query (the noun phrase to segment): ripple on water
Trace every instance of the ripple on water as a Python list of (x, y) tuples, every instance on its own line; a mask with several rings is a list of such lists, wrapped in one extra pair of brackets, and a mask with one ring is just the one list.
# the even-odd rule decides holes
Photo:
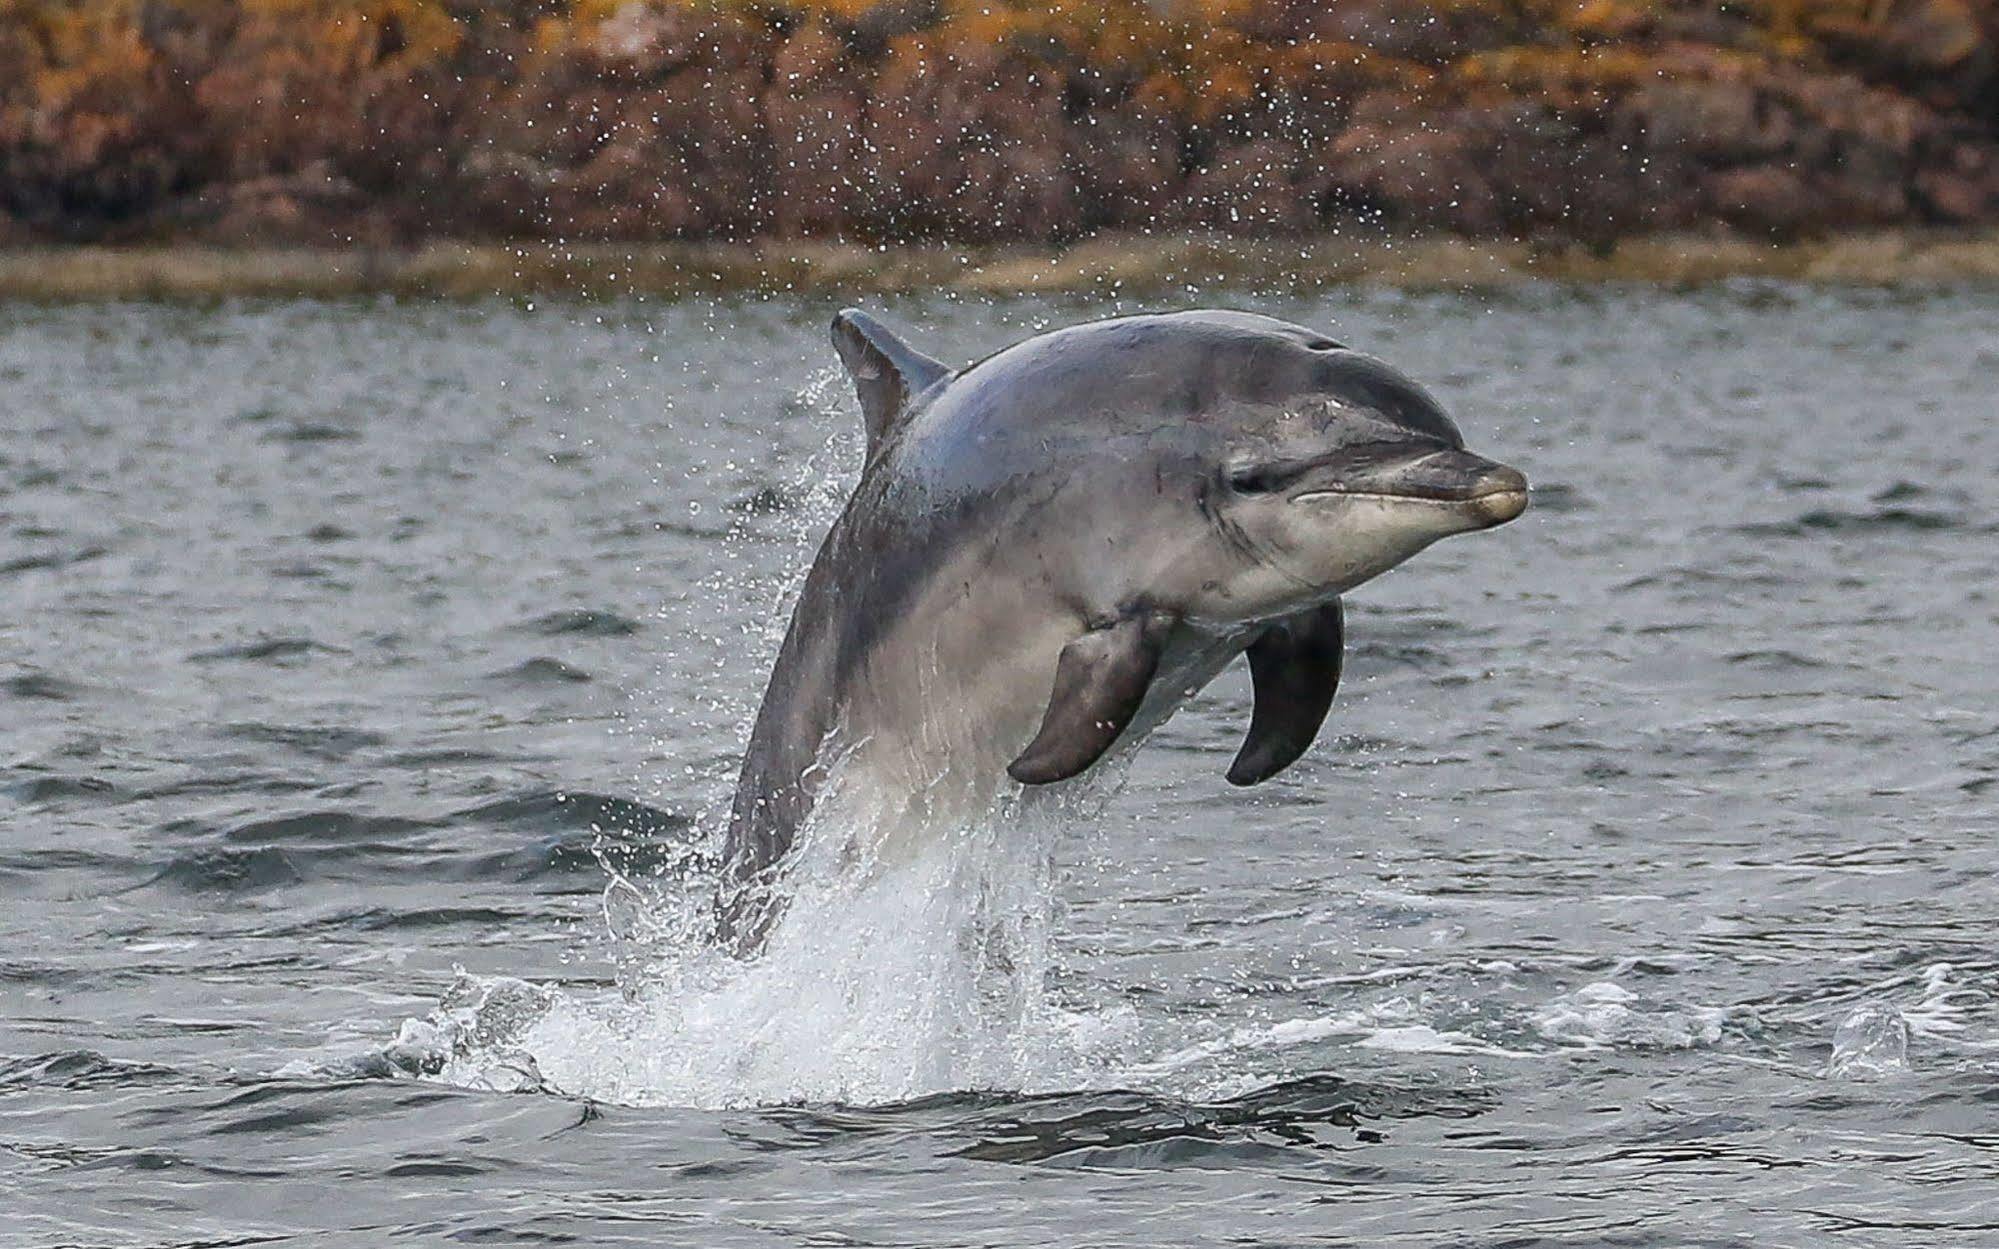
[(100, 558), (108, 553), (109, 548), (97, 544), (64, 551), (54, 551), (16, 557), (5, 561), (0, 561), (0, 577), (29, 572), (63, 569)]
[(641, 631), (638, 621), (611, 611), (586, 609), (567, 609), (543, 614), (523, 623), (519, 628), (543, 636), (577, 636), (607, 638), (631, 636)]
[(604, 829), (623, 831), (638, 835), (676, 834), (688, 831), (692, 822), (688, 816), (617, 796), (574, 790), (532, 791), (457, 811), (452, 819), (545, 832)]
[(298, 444), (316, 444), (355, 441), (361, 437), (360, 431), (352, 426), (315, 421), (292, 424), (267, 434), (267, 438), (277, 441)]
[(99, 1052), (86, 1049), (75, 1049), (0, 1060), (0, 1094), (46, 1088), (76, 1090), (117, 1088), (151, 1084), (175, 1078), (179, 1074), (170, 1067), (146, 1062), (112, 1059)]
[(70, 776), (47, 775), (0, 784), (0, 792), (24, 805), (36, 805), (69, 801), (107, 802), (117, 800), (123, 796), (117, 786), (108, 779), (90, 775)]
[(83, 696), (87, 688), (79, 683), (44, 673), (30, 672), (11, 677), (0, 683), (0, 688), (13, 698), (59, 702), (71, 701)]
[[(198, 843), (175, 850), (140, 887), (165, 887), (197, 892), (254, 894), (313, 881), (346, 881), (449, 878), (451, 866), (471, 856), (430, 844), (429, 835), (442, 826), (436, 821), (335, 810), (309, 810), (221, 827), (199, 820), (174, 821), (160, 828), (161, 835), (174, 841)], [(421, 875), (409, 876), (421, 864)]]
[(440, 827), (437, 821), (397, 816), (366, 814), (342, 810), (311, 810), (247, 822), (229, 827), (220, 834), (224, 841), (237, 844), (279, 842), (297, 846), (334, 848), (407, 841)]
[(1919, 534), (1972, 529), (1976, 527), (1972, 518), (1963, 511), (1918, 508), (1892, 505), (1859, 509), (1817, 508), (1808, 510), (1787, 521), (1749, 523), (1732, 527), (1733, 532), (1752, 537), (1812, 538), (1832, 535)]
[(363, 750), (378, 748), (388, 744), (390, 738), (378, 732), (345, 726), (300, 726), (250, 722), (225, 725), (218, 734), (225, 738), (279, 746), (298, 754), (320, 759), (341, 760)]
[(189, 655), (190, 662), (199, 663), (254, 662), (271, 663), (301, 659), (316, 653), (340, 654), (339, 649), (304, 636), (285, 636), (268, 638), (198, 651)]
[(705, 868), (705, 848), (688, 817), (614, 796), (564, 791), (548, 791), (522, 795), (454, 813), (450, 822), (536, 835), (535, 840), (470, 858), (463, 868), (469, 878), (537, 882), (568, 891), (601, 891), (606, 873), (617, 879), (654, 881)]
[[(689, 817), (615, 796), (571, 791), (532, 791), (428, 819), (333, 809), (303, 811), (221, 827), (201, 821), (175, 821), (159, 829), (167, 838), (213, 842), (175, 853), (143, 883), (197, 892), (256, 893), (314, 881), (406, 878), (421, 863), (421, 879), (531, 883), (545, 880), (568, 892), (601, 890), (606, 876), (652, 880), (683, 873), (704, 863), (702, 842), (688, 835), (693, 826)], [(449, 834), (458, 829), (481, 830), (474, 839), (453, 844)], [(497, 829), (512, 834), (497, 846), (486, 834)]]
[(549, 657), (536, 657), (490, 675), (493, 680), (502, 684), (531, 688), (554, 688), (589, 683), (593, 679), (590, 673), (565, 661)]
[(1228, 1100), (1205, 1102), (1123, 1091), (1057, 1094), (980, 1100), (949, 1096), (883, 1109), (887, 1115), (968, 1104), (975, 1110), (956, 1130), (975, 1139), (954, 1151), (960, 1156), (995, 1162), (1034, 1163), (1064, 1158), (1099, 1166), (1220, 1165), (1236, 1154), (1268, 1145), (1332, 1147), (1384, 1141), (1396, 1120), (1473, 1118), (1490, 1110), (1497, 1098), (1484, 1088), (1380, 1083), (1320, 1074), (1269, 1084)]
[(298, 884), (306, 879), (307, 873), (294, 853), (275, 847), (260, 847), (201, 850), (174, 856), (146, 885), (171, 887), (194, 893), (251, 894)]

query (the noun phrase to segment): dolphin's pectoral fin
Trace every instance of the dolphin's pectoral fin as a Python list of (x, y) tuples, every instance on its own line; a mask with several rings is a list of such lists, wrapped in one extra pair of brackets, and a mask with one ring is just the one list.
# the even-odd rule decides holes
[(1139, 613), (1087, 633), (1066, 646), (1059, 657), (1051, 699), (1036, 737), (1008, 767), (1008, 774), (1023, 784), (1044, 784), (1073, 777), (1088, 768), (1109, 749), (1138, 712), (1156, 672), (1168, 621), (1149, 613)]
[(853, 376), (864, 415), (870, 457), (877, 451), (911, 401), (916, 396), (952, 371), (944, 364), (912, 348), (884, 325), (859, 310), (845, 309), (836, 315), (831, 325), (833, 343), (848, 371)]
[(1330, 708), (1340, 676), (1343, 651), (1343, 613), (1337, 599), (1329, 605), (1294, 614), (1271, 625), (1248, 646), (1246, 652), (1253, 678), (1254, 706), (1249, 732), (1226, 776), (1231, 783), (1243, 787), (1267, 780), (1295, 762), (1313, 742)]

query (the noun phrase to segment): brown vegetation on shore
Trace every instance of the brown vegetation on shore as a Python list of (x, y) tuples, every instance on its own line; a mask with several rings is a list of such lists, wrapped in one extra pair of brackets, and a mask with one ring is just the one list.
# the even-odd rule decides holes
[(1038, 293), (1145, 299), (1199, 291), (1305, 291), (1347, 284), (1450, 290), (1501, 289), (1525, 282), (1699, 284), (1742, 278), (1834, 285), (1945, 285), (1999, 282), (1999, 235), (1890, 231), (1775, 245), (1737, 237), (1654, 235), (1608, 250), (1593, 247), (1439, 237), (1358, 245), (1335, 236), (1266, 241), (1222, 236), (1099, 236), (1065, 247), (916, 243), (887, 248), (814, 240), (571, 245), (434, 243), (406, 249), (74, 245), (0, 249), (0, 300), (208, 300), (239, 297), (664, 297), (742, 292), (839, 295), (953, 292), (976, 295)]
[(1437, 232), (1480, 238), (1563, 239), (1600, 247), (1637, 235), (1725, 226), (1763, 238), (1845, 229), (1999, 223), (1999, 0), (747, 0), (0, 0), (0, 242), (187, 240), (220, 245), (406, 246), (431, 238), (578, 240), (821, 239), (1063, 242), (1103, 231), (1207, 231), (1256, 236)]

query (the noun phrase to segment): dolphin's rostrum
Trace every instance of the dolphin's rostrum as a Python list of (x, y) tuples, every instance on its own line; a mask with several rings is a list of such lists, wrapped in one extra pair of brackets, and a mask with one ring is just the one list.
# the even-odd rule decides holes
[(1297, 324), (1228, 310), (1098, 320), (1028, 339), (957, 372), (914, 349), (869, 315), (850, 309), (833, 320), (833, 341), (857, 386), (868, 435), (862, 479), (811, 566), (751, 735), (727, 831), (719, 913), (722, 939), (754, 951), (780, 902), (769, 886), (833, 770), (860, 779), (905, 827), (991, 801), (1011, 785), (1059, 785), (1136, 743), (1239, 653), (1247, 654), (1256, 698), (1248, 734), (1227, 775), (1241, 786), (1278, 774), (1307, 750), (1326, 716), (1340, 675), (1343, 627), (1339, 596), (1444, 536), (1511, 521), (1528, 503), (1522, 474), (1466, 451), (1459, 430), (1423, 388), (1386, 364)]

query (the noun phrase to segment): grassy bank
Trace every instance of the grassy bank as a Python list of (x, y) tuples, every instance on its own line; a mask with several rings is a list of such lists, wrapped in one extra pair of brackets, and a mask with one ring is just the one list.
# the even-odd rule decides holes
[(1532, 281), (1694, 284), (1744, 278), (1869, 285), (1999, 282), (1999, 234), (1888, 232), (1776, 245), (1726, 238), (1666, 236), (1624, 242), (1611, 251), (1444, 239), (1357, 243), (1333, 238), (1253, 242), (1195, 237), (1094, 239), (1063, 249), (911, 245), (879, 250), (853, 245), (797, 243), (598, 245), (585, 247), (436, 244), (410, 250), (221, 249), (68, 247), (0, 250), (0, 299), (83, 301), (138, 299), (198, 300), (248, 296), (335, 297), (378, 295), (469, 299), (495, 296), (672, 297), (709, 292), (814, 292), (863, 294), (952, 290), (970, 293), (1065, 292), (1146, 295), (1182, 290), (1303, 289), (1360, 282), (1424, 290), (1501, 287)]

